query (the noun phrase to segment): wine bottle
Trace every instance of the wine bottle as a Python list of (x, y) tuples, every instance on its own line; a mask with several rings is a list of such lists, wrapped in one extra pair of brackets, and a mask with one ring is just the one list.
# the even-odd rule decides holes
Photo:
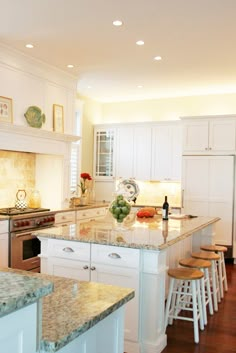
[(167, 196), (165, 196), (165, 200), (163, 204), (162, 211), (162, 219), (164, 220), (168, 220), (169, 205), (167, 200)]

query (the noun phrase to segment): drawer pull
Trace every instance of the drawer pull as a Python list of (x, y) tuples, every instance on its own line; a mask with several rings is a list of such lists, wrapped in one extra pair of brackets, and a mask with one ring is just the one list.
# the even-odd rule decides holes
[(93, 266), (90, 268), (92, 272), (93, 271), (97, 269), (95, 268), (97, 267)]
[(117, 259), (122, 257), (118, 254), (116, 253), (110, 253), (108, 256), (113, 259)]
[(89, 266), (85, 265), (84, 264), (83, 269), (87, 270), (89, 268), (87, 267)]
[(67, 247), (63, 248), (64, 253), (65, 252), (67, 252), (70, 253), (75, 251), (70, 247)]

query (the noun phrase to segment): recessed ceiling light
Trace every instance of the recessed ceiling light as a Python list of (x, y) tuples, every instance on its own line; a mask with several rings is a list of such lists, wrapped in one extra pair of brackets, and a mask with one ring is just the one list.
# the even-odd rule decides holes
[(88, 90), (89, 89), (93, 88), (91, 86), (87, 86)]
[(159, 61), (163, 59), (162, 58), (161, 56), (155, 56), (154, 59), (155, 61)]
[(139, 40), (135, 43), (140, 46), (144, 45), (144, 41), (143, 40)]
[(123, 24), (124, 23), (120, 20), (115, 20), (114, 22), (113, 20), (113, 25), (116, 26), (122, 26)]
[(73, 68), (75, 66), (71, 64), (68, 64), (67, 67), (69, 68)]
[(26, 44), (25, 47), (30, 49), (35, 47), (33, 46), (35, 45), (30, 44)]
[(144, 87), (142, 85), (138, 85), (137, 88), (141, 88), (140, 89)]

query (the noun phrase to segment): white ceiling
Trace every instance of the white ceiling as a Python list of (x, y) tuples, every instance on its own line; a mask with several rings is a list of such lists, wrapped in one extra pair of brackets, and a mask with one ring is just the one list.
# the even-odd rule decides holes
[[(1, 9), (0, 30), (0, 42), (68, 72), (78, 78), (78, 91), (82, 94), (101, 101), (111, 101), (143, 99), (217, 93), (236, 92), (236, 0), (45, 0), (0, 0)], [(116, 19), (121, 19), (125, 24), (121, 27), (114, 27), (111, 22)], [(34, 44), (34, 49), (25, 49), (26, 42)], [(140, 39), (144, 40), (144, 46), (138, 46), (134, 43)], [(160, 62), (152, 59), (158, 54), (163, 58)], [(74, 69), (68, 69), (66, 64), (74, 64)], [(140, 84), (144, 88), (136, 88)]]

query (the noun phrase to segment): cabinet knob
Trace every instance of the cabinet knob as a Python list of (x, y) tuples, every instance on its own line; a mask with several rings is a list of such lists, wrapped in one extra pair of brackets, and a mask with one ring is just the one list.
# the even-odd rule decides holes
[(97, 267), (93, 266), (90, 268), (92, 272), (93, 271), (97, 269), (95, 268)]
[(122, 257), (118, 254), (116, 253), (110, 253), (108, 256), (113, 259), (117, 259)]
[(84, 264), (83, 269), (87, 270), (89, 268), (87, 267), (89, 266), (85, 265)]
[(67, 247), (63, 248), (64, 253), (65, 252), (67, 252), (70, 253), (75, 251), (70, 247)]

